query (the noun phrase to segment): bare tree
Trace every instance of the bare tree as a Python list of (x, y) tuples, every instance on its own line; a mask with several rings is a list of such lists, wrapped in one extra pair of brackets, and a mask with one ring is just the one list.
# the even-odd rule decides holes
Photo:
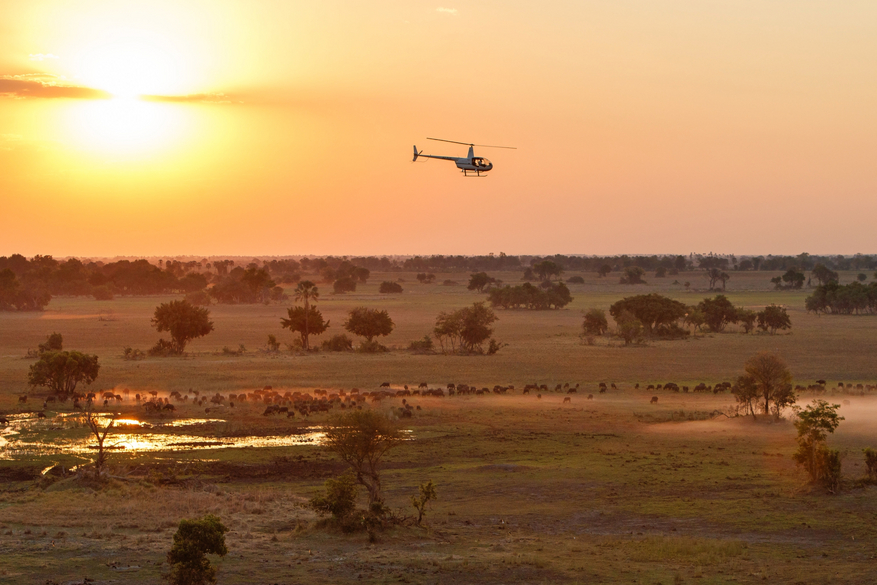
[(101, 429), (100, 424), (92, 411), (89, 409), (86, 414), (86, 423), (91, 432), (95, 437), (97, 441), (97, 457), (94, 463), (94, 479), (99, 480), (103, 471), (106, 461), (108, 455), (105, 443), (108, 433), (115, 423), (118, 413), (114, 413), (106, 427)]

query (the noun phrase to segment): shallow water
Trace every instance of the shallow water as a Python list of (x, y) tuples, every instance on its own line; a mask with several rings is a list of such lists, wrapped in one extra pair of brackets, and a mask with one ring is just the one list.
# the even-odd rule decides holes
[[(107, 436), (105, 446), (113, 450), (138, 453), (162, 451), (189, 451), (199, 449), (256, 448), (322, 444), (325, 433), (321, 427), (309, 427), (300, 432), (288, 435), (224, 437), (213, 437), (173, 432), (156, 432), (168, 428), (179, 428), (210, 423), (225, 423), (225, 419), (211, 419), (189, 418), (157, 423), (146, 422), (133, 419), (118, 419)], [(92, 434), (84, 435), (84, 418), (80, 413), (59, 415), (50, 419), (38, 419), (33, 415), (13, 415), (8, 417), (10, 425), (0, 430), (0, 460), (35, 456), (61, 454), (81, 455), (94, 453), (97, 445)], [(110, 418), (104, 415), (97, 415), (101, 427), (109, 423)]]

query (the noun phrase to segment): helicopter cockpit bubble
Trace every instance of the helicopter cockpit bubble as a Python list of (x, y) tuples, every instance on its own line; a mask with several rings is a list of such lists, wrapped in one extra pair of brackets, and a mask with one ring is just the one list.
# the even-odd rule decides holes
[(472, 159), (472, 161), (474, 166), (479, 167), (490, 167), (492, 166), (489, 160), (485, 158), (481, 157), (476, 157)]

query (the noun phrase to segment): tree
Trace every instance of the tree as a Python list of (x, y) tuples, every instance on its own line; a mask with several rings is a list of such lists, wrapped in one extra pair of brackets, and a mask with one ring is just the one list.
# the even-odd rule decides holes
[(553, 276), (559, 277), (564, 272), (563, 267), (551, 260), (544, 260), (533, 265), (532, 268), (536, 275), (538, 275), (541, 280), (549, 280)]
[(204, 307), (197, 307), (184, 300), (176, 300), (168, 303), (163, 303), (156, 308), (152, 322), (153, 327), (160, 333), (166, 331), (171, 334), (170, 353), (177, 354), (182, 354), (188, 342), (194, 339), (209, 334), (214, 328), (213, 323), (209, 319), (209, 310)]
[(608, 329), (608, 323), (604, 311), (596, 308), (590, 308), (584, 317), (583, 324), (583, 333), (586, 335), (603, 335)]
[(356, 499), (358, 494), (357, 481), (351, 469), (336, 479), (329, 478), (325, 483), (325, 494), (314, 497), (309, 502), (309, 507), (320, 515), (331, 514), (334, 519), (344, 525), (346, 520), (352, 516), (356, 508)]
[(698, 308), (703, 314), (705, 322), (713, 332), (721, 332), (728, 323), (737, 323), (737, 310), (731, 302), (723, 295), (718, 295), (712, 299), (707, 298), (699, 303)]
[(757, 312), (747, 309), (737, 308), (737, 319), (743, 328), (745, 333), (750, 333), (754, 329), (757, 318)]
[(598, 268), (597, 272), (599, 277), (604, 277), (608, 275), (612, 271), (612, 267), (608, 264), (603, 264)]
[(42, 354), (37, 362), (30, 367), (28, 375), (28, 383), (32, 386), (44, 386), (49, 388), (53, 393), (65, 397), (73, 393), (79, 382), (89, 385), (97, 378), (100, 367), (98, 363), (98, 356), (86, 354), (76, 351), (51, 351)]
[(817, 279), (820, 285), (824, 285), (830, 282), (837, 282), (839, 277), (837, 272), (831, 270), (822, 263), (817, 263), (811, 271), (811, 275)]
[(709, 280), (709, 287), (712, 291), (716, 287), (716, 283), (721, 280), (722, 283), (722, 290), (725, 290), (726, 281), (731, 277), (727, 273), (723, 271), (718, 268), (713, 267), (708, 269), (705, 275)]
[(768, 352), (761, 352), (748, 359), (744, 367), (746, 375), (750, 376), (757, 388), (763, 402), (761, 411), (765, 414), (773, 413), (775, 418), (779, 419), (783, 409), (795, 403), (796, 399), (792, 386), (792, 375), (785, 361), (775, 354)]
[(309, 335), (319, 335), (325, 332), (329, 326), (329, 321), (324, 321), (321, 312), (314, 307), (306, 309), (300, 306), (288, 308), (288, 319), (281, 318), (281, 323), (282, 327), (290, 330), (291, 332), (300, 334), (302, 347), (306, 350), (309, 348)]
[(643, 331), (643, 325), (640, 320), (629, 311), (621, 311), (617, 316), (613, 315), (617, 325), (617, 335), (625, 340), (625, 345), (629, 345), (635, 341), (641, 340)]
[(745, 405), (748, 412), (755, 420), (756, 417), (756, 408), (758, 400), (761, 394), (759, 386), (755, 378), (750, 375), (739, 376), (734, 386), (733, 384), (731, 391), (740, 405)]
[(621, 277), (619, 281), (620, 284), (628, 284), (632, 285), (637, 284), (646, 284), (646, 281), (642, 278), (645, 274), (645, 270), (637, 266), (629, 266), (624, 269), (624, 273)]
[(629, 311), (646, 328), (647, 333), (652, 334), (656, 327), (662, 325), (669, 325), (684, 317), (689, 309), (682, 303), (655, 293), (651, 294), (627, 297), (613, 304), (610, 308), (610, 313), (617, 321), (622, 312)]
[(398, 445), (403, 437), (394, 423), (384, 415), (374, 411), (364, 410), (355, 410), (336, 417), (328, 427), (325, 437), (325, 444), (328, 449), (338, 455), (352, 470), (358, 483), (368, 491), (369, 508), (372, 513), (380, 514), (383, 509), (383, 499), (381, 482), (379, 471), (381, 460), (388, 450)]
[(384, 294), (397, 293), (403, 293), (403, 287), (399, 284), (395, 282), (383, 281), (379, 288), (379, 292)]
[(468, 290), (476, 290), (481, 293), (485, 287), (498, 283), (497, 279), (489, 276), (486, 272), (480, 272), (478, 273), (471, 274), (470, 280), (468, 286)]
[(814, 483), (822, 483), (831, 493), (836, 492), (840, 481), (840, 453), (828, 449), (826, 445), (827, 436), (834, 432), (844, 418), (836, 414), (840, 404), (832, 404), (820, 399), (814, 399), (812, 404), (803, 409), (795, 409), (797, 419), (794, 424), (798, 433), (797, 441), (798, 449), (794, 456), (796, 463), (805, 468)]
[(779, 330), (791, 329), (790, 318), (785, 308), (774, 304), (766, 306), (762, 311), (757, 313), (758, 326), (761, 330), (766, 331), (773, 335)]
[(113, 414), (105, 428), (101, 429), (99, 423), (90, 408), (86, 414), (86, 424), (97, 442), (97, 456), (94, 462), (94, 479), (99, 481), (103, 470), (108, 454), (105, 444), (106, 437), (114, 424), (118, 414)]
[(171, 585), (203, 585), (216, 583), (216, 570), (207, 558), (206, 554), (226, 555), (228, 551), (225, 542), (225, 534), (229, 530), (216, 516), (209, 514), (199, 519), (184, 519), (180, 521), (178, 529), (173, 538), (173, 545), (167, 556), (167, 561), (170, 566), (170, 573), (166, 576)]
[[(309, 315), (305, 320), (303, 317), (304, 329), (302, 339), (303, 346), (306, 351), (309, 350), (309, 335), (310, 315), (309, 302), (312, 301), (316, 302), (319, 297), (319, 290), (312, 281), (306, 280), (299, 282), (294, 290), (294, 297), (296, 301), (302, 301), (304, 304), (304, 314)], [(319, 319), (322, 320), (321, 314)], [(326, 326), (329, 326), (327, 321)]]
[(416, 275), (417, 280), (423, 284), (428, 284), (434, 282), (436, 278), (436, 275), (431, 273), (420, 273)]
[(667, 271), (666, 267), (664, 266), (658, 266), (655, 272), (655, 277), (658, 278), (662, 278), (666, 277)]
[(350, 311), (348, 318), (343, 325), (347, 331), (359, 336), (365, 337), (370, 344), (375, 336), (386, 336), (391, 333), (395, 325), (386, 310), (369, 309), (365, 307), (357, 307)]
[(355, 292), (357, 284), (357, 282), (353, 277), (346, 276), (336, 280), (333, 284), (333, 290), (335, 294), (342, 294), (348, 292)]
[[(788, 289), (802, 289), (805, 279), (805, 275), (796, 268), (792, 267), (787, 270), (781, 277), (777, 277), (771, 280), (777, 289), (787, 288)], [(784, 286), (781, 282), (787, 283)]]
[(860, 282), (865, 282), (863, 281), (867, 280), (867, 275), (864, 273), (859, 273), (857, 276), (857, 280)]
[(444, 352), (446, 340), (454, 353), (458, 350), (463, 353), (483, 353), (482, 344), (490, 338), (493, 332), (491, 325), (498, 320), (494, 312), (481, 301), (468, 307), (447, 313), (442, 311), (436, 319), (434, 333)]
[(687, 313), (683, 318), (683, 323), (692, 328), (692, 332), (695, 333), (702, 328), (706, 321), (704, 314), (698, 307), (690, 307)]

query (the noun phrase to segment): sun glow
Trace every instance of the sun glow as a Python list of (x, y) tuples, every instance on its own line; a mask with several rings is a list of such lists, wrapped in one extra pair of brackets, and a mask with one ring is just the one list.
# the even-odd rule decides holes
[(82, 102), (70, 105), (65, 112), (65, 125), (70, 141), (84, 150), (120, 156), (143, 156), (166, 148), (179, 142), (188, 132), (191, 121), (187, 113), (187, 108), (168, 104), (148, 102), (133, 98), (116, 98), (116, 99)]

